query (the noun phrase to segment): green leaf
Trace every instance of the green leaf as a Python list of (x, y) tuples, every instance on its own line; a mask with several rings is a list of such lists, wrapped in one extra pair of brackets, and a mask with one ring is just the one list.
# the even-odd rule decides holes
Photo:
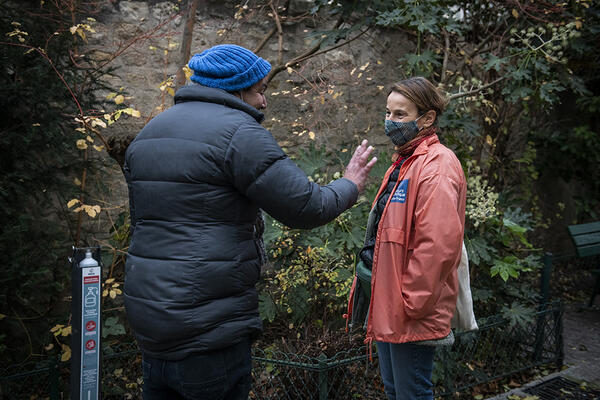
[(105, 338), (109, 336), (125, 335), (126, 333), (124, 326), (119, 321), (119, 317), (110, 317), (105, 320), (103, 329), (102, 330), (102, 337)]
[(506, 282), (509, 277), (517, 278), (519, 275), (520, 266), (517, 261), (518, 259), (514, 256), (508, 256), (501, 260), (499, 259), (494, 260), (494, 264), (490, 270), (490, 275), (493, 277), (499, 275)]
[(271, 322), (274, 320), (277, 314), (277, 307), (270, 296), (265, 293), (260, 293), (259, 298), (259, 313), (262, 319)]
[(492, 258), (495, 253), (495, 249), (487, 243), (484, 239), (480, 237), (476, 237), (472, 239), (465, 237), (465, 245), (467, 249), (468, 254), (470, 263), (475, 265), (479, 265), (483, 262), (490, 262)]
[(488, 60), (484, 67), (485, 70), (488, 71), (491, 69), (493, 69), (499, 72), (502, 64), (504, 64), (504, 63), (503, 59), (497, 57), (493, 54), (489, 54), (488, 56)]
[(511, 327), (518, 326), (525, 327), (530, 324), (534, 322), (535, 311), (534, 310), (514, 301), (509, 309), (508, 307), (502, 307), (502, 314), (504, 318), (508, 319), (509, 323)]

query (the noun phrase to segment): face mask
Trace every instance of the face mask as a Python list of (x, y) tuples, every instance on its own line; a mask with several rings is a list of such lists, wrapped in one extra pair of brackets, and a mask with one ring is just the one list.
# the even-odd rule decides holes
[(421, 115), (416, 119), (412, 121), (408, 122), (404, 122), (388, 120), (385, 120), (385, 132), (386, 134), (396, 146), (401, 146), (410, 141), (416, 137), (420, 130), (416, 122), (423, 116)]

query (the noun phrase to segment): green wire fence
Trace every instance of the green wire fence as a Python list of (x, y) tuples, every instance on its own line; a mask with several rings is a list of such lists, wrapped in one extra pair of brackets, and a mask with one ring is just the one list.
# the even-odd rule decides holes
[[(561, 302), (551, 302), (540, 306), (534, 320), (521, 324), (513, 324), (498, 315), (478, 321), (481, 329), (473, 332), (457, 333), (455, 345), (441, 348), (436, 352), (434, 379), (436, 396), (450, 397), (457, 393), (466, 391), (471, 387), (544, 364), (555, 363), (560, 366), (563, 358), (562, 341)], [(253, 385), (249, 399), (323, 400), (328, 399), (385, 399), (378, 371), (376, 347), (372, 349), (373, 363), (369, 360), (366, 346), (346, 349), (329, 358), (324, 354), (314, 357), (283, 352), (271, 349), (255, 348), (253, 352)], [(53, 400), (68, 398), (69, 382), (69, 363), (60, 363), (55, 360), (49, 360), (33, 366), (29, 365), (14, 366), (2, 372), (0, 379), (0, 396), (7, 399), (49, 398)], [(105, 399), (141, 398), (141, 355), (134, 342), (117, 345), (108, 343), (103, 350), (103, 394)]]

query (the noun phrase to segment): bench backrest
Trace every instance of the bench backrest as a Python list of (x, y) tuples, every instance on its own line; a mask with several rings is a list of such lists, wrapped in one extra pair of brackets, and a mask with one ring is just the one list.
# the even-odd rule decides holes
[(570, 235), (576, 248), (577, 254), (580, 257), (592, 256), (600, 254), (600, 221), (589, 223), (569, 226), (568, 229)]

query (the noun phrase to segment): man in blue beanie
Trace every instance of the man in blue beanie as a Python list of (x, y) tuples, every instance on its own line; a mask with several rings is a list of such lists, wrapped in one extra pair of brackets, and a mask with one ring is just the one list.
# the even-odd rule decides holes
[(368, 160), (372, 150), (365, 141), (358, 147), (347, 167), (344, 177), (322, 187), (314, 183), (286, 155), (269, 132), (260, 125), (264, 118), (260, 110), (266, 107), (265, 91), (270, 64), (243, 47), (228, 44), (216, 46), (192, 57), (188, 65), (194, 72), (191, 80), (195, 83), (179, 89), (175, 96), (175, 105), (150, 121), (128, 147), (124, 168), (129, 190), (132, 236), (126, 264), (125, 304), (128, 317), (143, 355), (144, 399), (187, 399), (228, 400), (247, 399), (251, 385), (251, 343), (262, 331), (255, 286), (266, 258), (262, 237), (264, 227), (261, 210), (292, 228), (312, 228), (329, 222), (354, 204), (376, 159)]

